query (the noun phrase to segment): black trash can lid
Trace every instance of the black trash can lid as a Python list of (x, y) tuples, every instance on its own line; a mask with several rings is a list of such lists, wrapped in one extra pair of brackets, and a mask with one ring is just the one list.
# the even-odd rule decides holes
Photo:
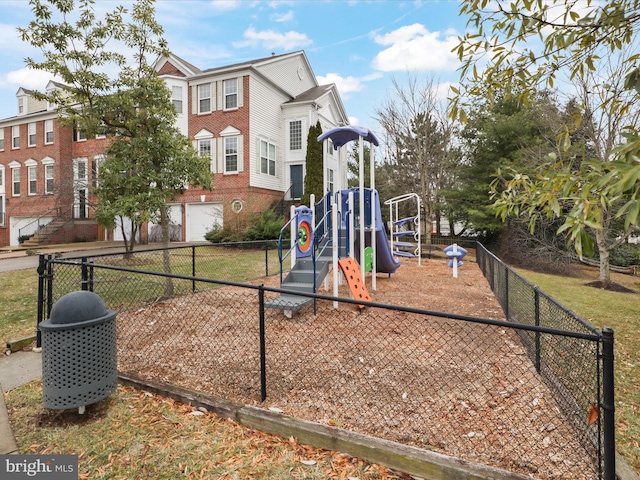
[(46, 330), (54, 330), (75, 328), (93, 325), (110, 320), (115, 317), (116, 312), (107, 309), (103, 299), (95, 293), (88, 291), (74, 291), (63, 296), (56, 302), (51, 311), (50, 318), (40, 323), (39, 328)]

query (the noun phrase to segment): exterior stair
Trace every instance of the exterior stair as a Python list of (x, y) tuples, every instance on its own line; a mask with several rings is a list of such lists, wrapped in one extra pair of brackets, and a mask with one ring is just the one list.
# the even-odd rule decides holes
[(27, 247), (36, 247), (43, 244), (47, 243), (47, 240), (51, 237), (67, 224), (69, 219), (60, 217), (56, 218), (46, 225), (42, 226), (32, 237), (22, 243), (22, 246)]

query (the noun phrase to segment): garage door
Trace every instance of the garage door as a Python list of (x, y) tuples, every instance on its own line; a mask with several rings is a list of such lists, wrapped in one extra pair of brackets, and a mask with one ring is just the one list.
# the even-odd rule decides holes
[(223, 207), (221, 203), (199, 203), (195, 204), (186, 204), (186, 241), (206, 241), (204, 237), (207, 231), (211, 230), (215, 224), (223, 227)]
[[(122, 225), (124, 224), (124, 230), (127, 237), (128, 241), (130, 241), (132, 229), (132, 222), (130, 218), (117, 216), (115, 220), (115, 227), (113, 233), (114, 241), (119, 242), (124, 241), (124, 238)], [(140, 238), (140, 234), (139, 229), (136, 233), (136, 242), (139, 243)]]
[[(182, 241), (182, 210), (180, 204), (169, 204), (169, 211), (170, 223), (169, 228), (170, 242), (178, 242)], [(162, 236), (161, 225), (149, 222), (148, 227), (148, 236), (149, 242), (162, 242)]]

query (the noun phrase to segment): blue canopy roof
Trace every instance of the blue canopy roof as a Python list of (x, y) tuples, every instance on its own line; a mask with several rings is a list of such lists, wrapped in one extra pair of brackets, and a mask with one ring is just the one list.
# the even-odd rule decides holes
[(320, 142), (327, 138), (331, 139), (336, 150), (350, 141), (359, 139), (360, 137), (378, 147), (379, 143), (373, 132), (366, 128), (358, 126), (344, 126), (342, 127), (337, 127), (329, 130), (318, 136), (317, 140)]

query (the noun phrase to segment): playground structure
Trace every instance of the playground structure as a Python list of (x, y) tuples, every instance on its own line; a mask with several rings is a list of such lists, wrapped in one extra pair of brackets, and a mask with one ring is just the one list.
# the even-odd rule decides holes
[(462, 259), (466, 256), (467, 250), (461, 247), (456, 244), (452, 244), (444, 248), (444, 252), (449, 260), (448, 263), (449, 268), (453, 268), (453, 278), (458, 278), (458, 268), (463, 265)]
[[(388, 205), (390, 210), (390, 228), (389, 239), (394, 256), (414, 257), (418, 258), (419, 265), (421, 265), (421, 200), (418, 194), (414, 193), (408, 193), (385, 201), (385, 205)], [(406, 202), (415, 202), (416, 208), (416, 213), (414, 216), (399, 218), (399, 207)]]
[[(354, 297), (371, 301), (364, 287), (365, 274), (371, 271), (371, 290), (376, 291), (376, 272), (393, 274), (400, 265), (389, 245), (383, 224), (378, 193), (375, 189), (374, 147), (380, 144), (371, 130), (356, 126), (345, 126), (329, 130), (318, 137), (319, 142), (330, 139), (336, 150), (351, 141), (358, 141), (359, 153), (359, 187), (339, 191), (334, 194), (329, 190), (317, 204), (311, 195), (311, 208), (304, 206), (292, 207), (290, 219), (281, 231), (278, 246), (281, 288), (295, 292), (316, 293), (323, 279), (327, 290), (329, 265), (333, 266), (333, 296), (338, 297), (339, 271), (343, 271)], [(266, 303), (265, 307), (283, 310), (289, 319), (295, 311), (312, 302), (311, 298), (293, 293), (283, 295)], [(370, 143), (370, 188), (364, 188), (364, 140)], [(359, 264), (359, 275), (347, 274), (346, 264), (339, 265), (339, 261), (346, 258), (354, 260), (349, 265), (350, 269)], [(291, 269), (288, 275), (283, 279), (283, 265), (288, 257), (291, 262)], [(291, 231), (289, 248), (285, 251), (283, 247), (284, 232)], [(417, 252), (419, 257), (419, 232)], [(419, 212), (418, 208), (418, 227), (419, 231)], [(339, 307), (335, 301), (334, 308)]]

